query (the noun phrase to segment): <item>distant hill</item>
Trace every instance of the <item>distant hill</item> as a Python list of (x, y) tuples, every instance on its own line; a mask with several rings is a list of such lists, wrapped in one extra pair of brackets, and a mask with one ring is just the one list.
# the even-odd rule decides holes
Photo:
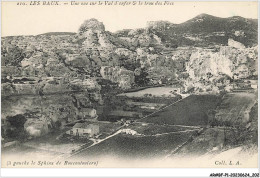
[[(257, 44), (258, 24), (257, 19), (249, 19), (238, 16), (236, 16), (225, 18), (216, 17), (211, 15), (205, 14), (201, 14), (187, 21), (180, 24), (174, 24), (167, 21), (160, 21), (148, 22), (148, 25), (146, 29), (149, 33), (155, 34), (162, 39), (162, 42), (174, 46), (174, 45), (183, 46), (206, 46), (219, 44), (220, 45), (227, 45), (228, 39), (231, 38), (242, 43), (246, 46), (253, 46)], [(123, 30), (116, 33), (120, 38), (120, 36), (125, 37), (128, 30)]]
[(173, 29), (175, 32), (182, 33), (189, 33), (187, 32), (194, 33), (208, 33), (225, 31), (226, 32), (230, 32), (234, 30), (242, 30), (247, 31), (251, 30), (255, 32), (257, 32), (257, 20), (249, 19), (244, 18), (239, 16), (235, 16), (227, 18), (221, 18), (206, 14), (201, 14), (185, 22), (175, 26)]
[(48, 33), (38, 34), (41, 35), (74, 35), (77, 33), (73, 32), (46, 32)]

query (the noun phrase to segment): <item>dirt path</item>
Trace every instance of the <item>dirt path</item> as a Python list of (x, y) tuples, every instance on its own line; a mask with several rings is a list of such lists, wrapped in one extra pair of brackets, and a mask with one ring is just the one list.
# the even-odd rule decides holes
[(198, 130), (197, 131), (201, 129), (188, 129), (190, 130), (179, 131), (171, 132), (158, 134), (152, 135), (150, 136), (159, 136), (171, 134), (178, 133), (185, 133), (194, 131)]

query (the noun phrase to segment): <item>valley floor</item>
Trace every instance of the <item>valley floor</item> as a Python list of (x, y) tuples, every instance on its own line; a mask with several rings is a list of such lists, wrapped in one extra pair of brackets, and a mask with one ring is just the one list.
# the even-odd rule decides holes
[[(177, 159), (184, 160), (188, 158), (195, 160), (199, 158), (207, 160), (214, 166), (213, 162), (225, 156), (223, 155), (229, 155), (228, 159), (240, 158), (240, 156), (247, 155), (247, 159), (241, 159), (244, 163), (252, 160), (253, 163), (248, 165), (254, 165), (257, 152), (257, 142), (254, 137), (257, 132), (257, 128), (251, 127), (250, 123), (256, 123), (255, 118), (251, 117), (251, 111), (257, 102), (257, 93), (228, 93), (223, 96), (211, 95), (192, 95), (163, 106), (159, 109), (129, 124), (120, 124), (120, 122), (107, 122), (99, 121), (104, 134), (98, 138), (94, 138), (82, 140), (68, 140), (63, 142), (57, 141), (57, 137), (63, 132), (58, 132), (42, 138), (29, 141), (23, 144), (19, 148), (5, 149), (2, 152), (5, 158), (11, 153), (12, 157), (16, 151), (19, 155), (29, 156), (38, 155), (47, 155), (56, 160), (91, 160), (95, 159), (102, 160), (107, 165), (106, 158), (117, 160), (132, 162), (150, 160), (156, 161), (161, 160), (166, 162)], [(227, 126), (219, 125), (211, 126), (207, 115), (209, 110), (215, 110), (217, 116), (223, 115), (222, 119), (232, 121), (239, 116), (244, 113), (241, 117), (245, 119), (247, 125), (246, 129), (240, 130), (234, 126)], [(240, 110), (240, 115), (236, 113)], [(221, 167), (226, 165), (218, 165)]]

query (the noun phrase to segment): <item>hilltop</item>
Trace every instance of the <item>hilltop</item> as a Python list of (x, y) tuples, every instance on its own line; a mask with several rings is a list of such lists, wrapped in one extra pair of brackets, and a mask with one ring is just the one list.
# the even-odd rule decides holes
[(74, 35), (77, 33), (71, 32), (46, 32), (48, 33), (38, 34), (41, 35), (50, 35), (48, 36), (55, 35)]
[(206, 14), (201, 14), (183, 23), (179, 24), (175, 24), (168, 22), (163, 22), (161, 21), (152, 25), (148, 25), (148, 29), (153, 33), (157, 34), (164, 41), (167, 43), (173, 43), (179, 46), (187, 45), (204, 46), (215, 44), (223, 45), (227, 45), (228, 39), (231, 38), (242, 43), (247, 46), (254, 46), (257, 42), (257, 26), (258, 24), (256, 19), (247, 19), (239, 16), (235, 16), (227, 18), (221, 18)]

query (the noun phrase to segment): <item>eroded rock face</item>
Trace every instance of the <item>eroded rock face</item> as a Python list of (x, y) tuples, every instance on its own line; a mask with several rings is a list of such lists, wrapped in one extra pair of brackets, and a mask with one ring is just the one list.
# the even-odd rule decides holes
[(132, 71), (127, 70), (123, 68), (118, 67), (114, 67), (104, 66), (102, 67), (100, 72), (102, 77), (105, 79), (112, 80), (110, 81), (118, 83), (120, 88), (126, 89), (131, 88), (131, 86), (134, 82), (134, 72)]
[(190, 75), (190, 78), (194, 79), (196, 78), (200, 78), (206, 76), (208, 72), (209, 73), (216, 77), (217, 76), (221, 73), (225, 74), (231, 77), (232, 77), (232, 73), (233, 67), (232, 61), (225, 56), (223, 55), (219, 55), (218, 53), (214, 53), (201, 50), (196, 52), (191, 55), (189, 63), (187, 65), (187, 70)]
[[(43, 95), (44, 96), (36, 95), (30, 95), (10, 96), (7, 98), (3, 98), (2, 103), (3, 107), (2, 108), (2, 119), (7, 119), (5, 118), (21, 115), (25, 117), (26, 121), (24, 125), (24, 131), (29, 135), (34, 137), (38, 137), (44, 135), (48, 133), (54, 129), (59, 129), (63, 127), (66, 123), (72, 122), (78, 119), (84, 119), (84, 117), (80, 118), (81, 114), (81, 110), (85, 108), (92, 108), (95, 101), (91, 98), (93, 93), (81, 92), (77, 93), (68, 93), (60, 94), (62, 93)], [(88, 113), (84, 113), (85, 115)]]
[(232, 39), (228, 39), (228, 46), (234, 47), (235, 48), (244, 49), (245, 48), (245, 44), (244, 46), (243, 44)]
[(185, 67), (188, 75), (188, 79), (185, 82), (186, 87), (190, 86), (194, 86), (200, 89), (198, 90), (213, 91), (219, 91), (218, 87), (224, 87), (225, 91), (230, 91), (231, 87), (230, 82), (232, 80), (244, 79), (252, 76), (257, 75), (256, 69), (257, 63), (257, 57), (256, 59), (257, 52), (254, 47), (252, 48), (239, 49), (232, 47), (228, 46), (224, 46), (219, 48), (218, 52), (210, 50), (202, 49), (192, 52), (189, 60), (185, 63)]
[(26, 132), (29, 136), (35, 137), (39, 137), (48, 133), (49, 131), (48, 125), (50, 125), (50, 123), (47, 123), (49, 122), (43, 119), (42, 120), (38, 119), (28, 119), (24, 125), (24, 128)]
[[(102, 97), (100, 93), (101, 87), (95, 80), (90, 78), (86, 79), (77, 79), (73, 80), (65, 77), (49, 77), (19, 78), (11, 79), (1, 85), (2, 89), (2, 110), (2, 119), (6, 120), (6, 118), (21, 115), (27, 120), (24, 126), (24, 132), (28, 135), (34, 137), (39, 137), (48, 133), (54, 129), (59, 129), (68, 123), (77, 120), (80, 115), (80, 111), (85, 108), (92, 108), (94, 103), (102, 103)], [(11, 127), (6, 129), (11, 129)]]

